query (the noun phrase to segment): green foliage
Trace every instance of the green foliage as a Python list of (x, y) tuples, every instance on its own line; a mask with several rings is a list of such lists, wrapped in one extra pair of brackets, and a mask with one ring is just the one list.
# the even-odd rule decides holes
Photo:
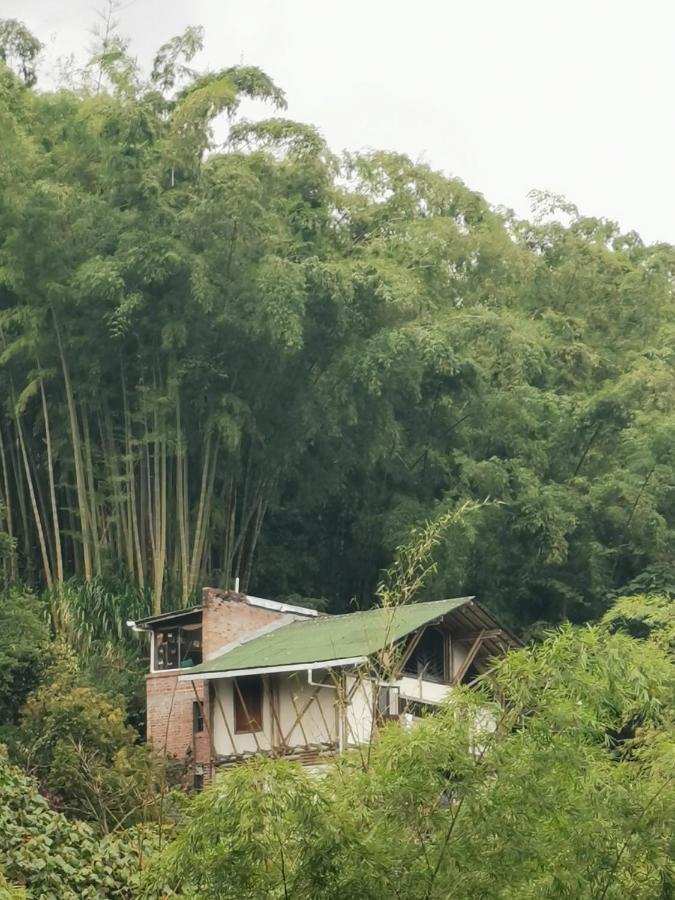
[(115, 698), (88, 684), (81, 678), (75, 655), (63, 648), (60, 657), (46, 675), (44, 682), (29, 698), (22, 711), (15, 753), (29, 773), (37, 778), (42, 791), (56, 807), (70, 816), (95, 822), (103, 832), (157, 818), (162, 801), (160, 789), (167, 783), (167, 764), (146, 745), (138, 744), (138, 733), (128, 724), (126, 711), (120, 698)]
[(28, 30), (22, 23), (16, 20), (9, 19), (0, 21), (0, 60), (11, 68), (16, 68), (20, 76), (26, 85), (30, 87), (37, 82), (36, 62), (43, 45)]
[[(147, 76), (129, 54), (125, 41), (110, 26), (80, 81), (54, 93), (28, 89), (5, 69), (0, 81), (0, 173), (4, 187), (0, 201), (0, 482), (3, 543), (17, 541), (6, 576), (54, 590), (54, 611), (83, 642), (124, 630), (122, 608), (187, 604), (205, 581), (230, 586), (237, 575), (243, 588), (282, 599), (292, 594), (325, 598), (333, 611), (371, 603), (381, 576), (410, 529), (466, 502), (495, 501), (475, 525), (455, 529), (435, 549), (437, 572), (426, 587), (429, 596), (474, 593), (514, 624), (598, 618), (621, 593), (669, 592), (674, 584), (675, 510), (671, 495), (675, 439), (671, 310), (675, 251), (666, 244), (648, 246), (605, 219), (588, 219), (559, 197), (536, 195), (532, 222), (499, 212), (461, 182), (389, 152), (334, 156), (312, 126), (275, 117), (252, 123), (239, 116), (247, 98), (281, 109), (286, 97), (265, 72), (246, 65), (199, 71), (200, 29), (191, 28), (162, 45)], [(93, 585), (77, 613), (72, 580)], [(227, 119), (229, 139), (216, 147), (213, 129)], [(5, 43), (16, 34), (16, 23), (4, 23)], [(120, 595), (119, 614), (103, 594)]]
[(52, 650), (49, 633), (44, 616), (44, 605), (33, 596), (30, 591), (15, 588), (0, 594), (0, 723), (5, 726), (17, 723), (20, 710), (31, 692), (37, 688), (52, 660)]
[(57, 590), (52, 591), (49, 597), (50, 616), (54, 631), (78, 653), (87, 654), (95, 644), (113, 643), (117, 649), (138, 647), (139, 638), (130, 629), (126, 623), (150, 614), (150, 598), (128, 584), (110, 579), (94, 578), (88, 583), (72, 578)]
[(602, 624), (613, 631), (621, 630), (625, 631), (635, 638), (648, 639), (668, 651), (675, 652), (675, 603), (671, 597), (650, 595), (644, 596), (636, 595), (619, 598), (603, 617)]
[(9, 763), (3, 750), (0, 754), (0, 854), (4, 877), (10, 886), (5, 890), (0, 876), (0, 896), (44, 900), (55, 898), (66, 900), (128, 900), (137, 895), (135, 886), (144, 852), (151, 850), (151, 842), (140, 832), (101, 839), (88, 825), (78, 822), (70, 822), (64, 816), (49, 809), (47, 801), (38, 793), (35, 782)]
[(675, 808), (675, 730), (672, 713), (675, 670), (673, 659), (654, 642), (641, 642), (603, 627), (577, 629), (567, 626), (552, 634), (537, 648), (515, 652), (497, 664), (478, 692), (457, 688), (443, 713), (424, 719), (408, 733), (395, 724), (386, 727), (373, 746), (366, 765), (362, 754), (348, 756), (319, 776), (283, 761), (260, 761), (223, 773), (213, 786), (193, 800), (179, 836), (164, 851), (145, 882), (148, 897), (166, 887), (187, 898), (370, 898), (391, 897), (425, 900), (473, 897), (508, 898), (651, 898), (671, 896), (675, 876), (672, 825)]

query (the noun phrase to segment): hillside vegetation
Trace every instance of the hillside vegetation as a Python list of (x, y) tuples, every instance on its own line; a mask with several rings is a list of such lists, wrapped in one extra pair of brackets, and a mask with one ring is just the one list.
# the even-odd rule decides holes
[[(537, 195), (532, 222), (495, 209), (460, 181), (391, 153), (333, 155), (314, 127), (281, 119), (285, 96), (263, 71), (246, 66), (199, 74), (189, 66), (202, 38), (195, 28), (162, 46), (149, 77), (140, 71), (119, 38), (110, 38), (87, 67), (56, 91), (34, 87), (33, 46), (17, 24), (3, 31), (7, 67), (0, 76), (0, 497), (7, 577), (50, 589), (70, 579), (116, 578), (137, 588), (152, 607), (188, 601), (202, 584), (240, 584), (264, 596), (321, 598), (333, 610), (370, 602), (380, 572), (413, 526), (467, 499), (499, 501), (440, 552), (439, 576), (427, 589), (435, 596), (474, 593), (515, 624), (593, 617), (626, 588), (671, 588), (675, 517), (672, 488), (674, 435), (673, 246), (649, 246), (604, 219), (586, 218), (559, 199)], [(250, 97), (267, 105), (275, 117), (253, 122), (240, 118), (239, 105)], [(225, 144), (214, 141), (214, 122), (229, 122)]]
[[(535, 193), (530, 221), (495, 207), (460, 181), (391, 152), (335, 154), (314, 127), (285, 119), (285, 94), (264, 71), (244, 65), (203, 72), (193, 67), (203, 36), (194, 27), (163, 45), (146, 73), (112, 28), (87, 64), (64, 63), (58, 87), (43, 88), (38, 78), (40, 43), (17, 21), (0, 24), (0, 900), (214, 898), (465, 900), (671, 900), (675, 895), (675, 606), (675, 246), (646, 244), (605, 219), (587, 217), (562, 198)], [(279, 760), (259, 760), (221, 775), (203, 794), (191, 796), (183, 763), (143, 743), (145, 646), (126, 621), (194, 602), (203, 585), (233, 587), (236, 577), (250, 593), (336, 611), (472, 593), (528, 643), (409, 732), (389, 723), (362, 752), (349, 753), (321, 779)], [(402, 559), (417, 573), (420, 549), (408, 541), (428, 524), (437, 536), (412, 590), (396, 582)], [(270, 115), (249, 121), (241, 106)]]

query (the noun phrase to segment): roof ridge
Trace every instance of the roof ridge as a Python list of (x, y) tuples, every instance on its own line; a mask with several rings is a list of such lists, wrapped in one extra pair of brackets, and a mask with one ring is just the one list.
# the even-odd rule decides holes
[(366, 610), (360, 609), (345, 613), (330, 614), (313, 619), (314, 622), (327, 622), (354, 616), (362, 615), (389, 609), (394, 610), (405, 608), (430, 606), (436, 604), (442, 604), (452, 601), (456, 602), (461, 601), (469, 602), (475, 600), (475, 595), (464, 595), (466, 596), (444, 598), (436, 600), (413, 602), (394, 605), (387, 607), (381, 606), (372, 606)]

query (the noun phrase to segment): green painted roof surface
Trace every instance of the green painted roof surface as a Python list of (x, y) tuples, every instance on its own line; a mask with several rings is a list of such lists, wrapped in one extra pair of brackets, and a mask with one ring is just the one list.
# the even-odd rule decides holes
[(234, 647), (229, 651), (194, 668), (186, 670), (186, 674), (225, 672), (256, 668), (307, 664), (331, 660), (368, 656), (424, 625), (470, 602), (470, 597), (413, 604), (389, 609), (378, 608), (350, 614), (296, 621)]

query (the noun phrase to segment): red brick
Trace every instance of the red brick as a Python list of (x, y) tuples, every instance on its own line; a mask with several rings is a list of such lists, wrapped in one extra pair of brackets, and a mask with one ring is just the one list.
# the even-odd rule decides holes
[[(193, 765), (204, 767), (205, 782), (209, 780), (212, 767), (211, 741), (208, 728), (211, 720), (209, 701), (209, 682), (178, 682), (179, 671), (149, 673), (146, 677), (147, 712), (147, 737), (157, 749), (179, 759), (189, 759)], [(279, 618), (283, 613), (248, 605), (245, 595), (205, 587), (202, 596), (202, 636), (204, 659), (214, 654), (224, 646), (255, 632)], [(197, 699), (203, 702), (205, 729), (201, 734), (193, 734), (193, 704)]]

